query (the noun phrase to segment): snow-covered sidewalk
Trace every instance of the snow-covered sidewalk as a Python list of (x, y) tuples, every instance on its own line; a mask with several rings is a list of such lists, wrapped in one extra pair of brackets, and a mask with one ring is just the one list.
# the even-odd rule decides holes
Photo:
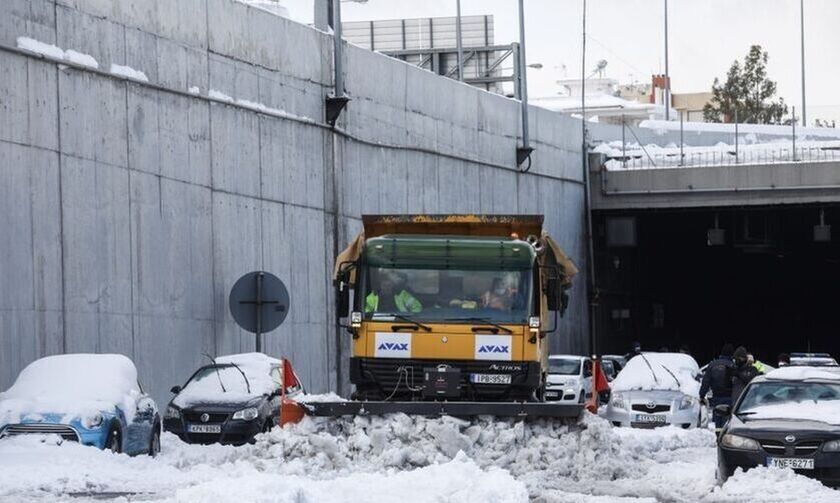
[(708, 430), (683, 430), (670, 427), (647, 431), (612, 428), (605, 420), (590, 416), (573, 428), (540, 421), (526, 424), (509, 421), (429, 419), (396, 415), (386, 418), (306, 419), (303, 423), (261, 435), (255, 445), (238, 446), (190, 446), (165, 433), (162, 454), (157, 458), (117, 455), (65, 442), (60, 446), (34, 438), (15, 438), (0, 440), (0, 501), (65, 500), (79, 501), (106, 492), (124, 501), (372, 502), (513, 502), (670, 501), (679, 502), (780, 501), (838, 501), (840, 494), (812, 480), (778, 469), (759, 469), (737, 474), (721, 488), (714, 482), (715, 460), (714, 435)]

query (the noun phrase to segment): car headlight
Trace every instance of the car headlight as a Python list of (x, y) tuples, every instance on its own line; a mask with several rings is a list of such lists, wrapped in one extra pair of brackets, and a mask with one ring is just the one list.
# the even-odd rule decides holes
[(683, 410), (691, 408), (695, 405), (696, 402), (694, 398), (689, 396), (684, 396), (681, 401), (679, 407), (680, 410)]
[(625, 409), (625, 405), (623, 397), (624, 396), (619, 393), (614, 393), (612, 397), (611, 402), (612, 407), (620, 409)]
[(721, 438), (721, 445), (730, 448), (743, 450), (756, 451), (760, 448), (759, 444), (756, 440), (738, 435), (732, 434), (724, 434)]
[(176, 408), (171, 406), (168, 406), (164, 416), (164, 418), (169, 419), (176, 419), (180, 418), (180, 413), (179, 409)]
[(248, 420), (252, 420), (258, 418), (258, 412), (257, 408), (250, 407), (245, 409), (240, 410), (234, 413), (232, 419)]
[(840, 440), (832, 440), (825, 443), (824, 442), (823, 448), (822, 448), (824, 452), (840, 452)]
[(97, 413), (90, 416), (86, 416), (82, 421), (82, 426), (86, 429), (93, 429), (97, 428), (101, 425), (103, 421), (103, 417), (101, 413)]

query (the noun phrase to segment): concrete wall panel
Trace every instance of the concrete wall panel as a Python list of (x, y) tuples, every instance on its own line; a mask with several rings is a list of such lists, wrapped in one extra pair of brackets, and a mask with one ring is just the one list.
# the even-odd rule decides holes
[[(352, 98), (334, 131), (205, 98), (211, 90), (323, 123), (325, 95), (332, 93), (332, 39), (326, 34), (231, 0), (55, 0), (12, 0), (0, 4), (0, 40), (10, 45), (22, 34), (92, 55), (107, 72), (111, 63), (126, 64), (147, 74), (150, 86), (6, 52), (0, 54), (0, 147), (0, 234), (15, 238), (0, 244), (0, 273), (8, 286), (0, 287), (0, 389), (7, 387), (22, 366), (38, 356), (64, 351), (121, 352), (134, 358), (146, 387), (161, 402), (169, 398), (168, 387), (182, 383), (203, 360), (202, 353), (215, 355), (254, 350), (254, 336), (236, 327), (228, 308), (228, 292), (241, 274), (261, 269), (275, 273), (289, 286), (292, 303), (286, 324), (264, 337), (266, 352), (290, 357), (310, 390), (320, 392), (347, 384), (348, 335), (334, 327), (331, 276), (334, 257), (360, 230), (363, 213), (542, 213), (548, 227), (583, 270), (584, 260), (579, 122), (533, 108), (530, 125), (534, 152), (530, 173), (519, 173), (513, 159), (520, 141), (519, 103), (350, 45), (344, 55), (347, 89)], [(582, 351), (585, 342), (586, 316), (582, 278), (575, 283), (573, 303), (552, 345), (565, 351)], [(183, 95), (196, 85), (199, 95)]]

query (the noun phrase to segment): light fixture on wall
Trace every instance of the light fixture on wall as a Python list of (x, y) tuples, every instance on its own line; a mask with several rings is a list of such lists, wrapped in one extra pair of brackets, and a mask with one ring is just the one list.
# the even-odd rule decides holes
[(820, 209), (820, 220), (819, 224), (815, 225), (813, 229), (813, 238), (815, 242), (831, 242), (831, 226), (825, 224), (824, 209)]
[(715, 213), (715, 219), (714, 228), (707, 230), (707, 246), (723, 246), (725, 243), (725, 229), (719, 228), (719, 217), (718, 213)]

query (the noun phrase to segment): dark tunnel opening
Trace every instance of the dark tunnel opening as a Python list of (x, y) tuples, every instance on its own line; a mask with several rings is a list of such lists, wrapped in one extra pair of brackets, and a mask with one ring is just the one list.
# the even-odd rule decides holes
[(626, 353), (633, 341), (640, 341), (644, 350), (667, 348), (674, 352), (685, 344), (701, 366), (715, 356), (725, 342), (747, 347), (757, 359), (775, 366), (779, 352), (810, 351), (838, 354), (837, 320), (840, 315), (840, 238), (825, 234), (827, 227), (819, 227), (821, 214), (826, 225), (840, 220), (840, 206), (798, 206), (761, 208), (730, 208), (691, 210), (596, 212), (594, 222), (597, 280), (600, 300), (597, 317), (598, 348), (601, 353)]

